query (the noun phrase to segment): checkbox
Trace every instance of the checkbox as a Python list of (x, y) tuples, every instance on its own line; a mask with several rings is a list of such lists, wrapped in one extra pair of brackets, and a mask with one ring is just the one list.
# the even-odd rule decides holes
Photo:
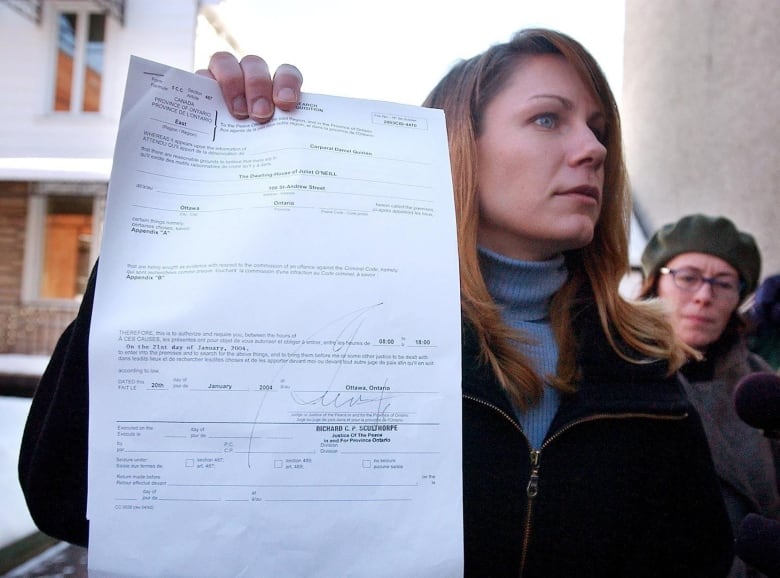
[(283, 461), (281, 460), (275, 460), (274, 463), (274, 468), (279, 469), (283, 468)]
[(370, 460), (363, 460), (362, 462), (362, 466), (363, 468), (370, 469), (372, 465), (372, 461)]
[(191, 458), (187, 458), (189, 459), (185, 459), (185, 467), (194, 467), (195, 463), (195, 460)]

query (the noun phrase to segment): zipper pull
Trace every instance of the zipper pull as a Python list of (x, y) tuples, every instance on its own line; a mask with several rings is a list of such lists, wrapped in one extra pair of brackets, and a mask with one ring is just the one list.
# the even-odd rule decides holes
[(540, 457), (540, 451), (536, 450), (531, 450), (531, 461), (532, 469), (528, 485), (527, 486), (527, 494), (529, 498), (535, 498), (538, 493), (538, 477)]

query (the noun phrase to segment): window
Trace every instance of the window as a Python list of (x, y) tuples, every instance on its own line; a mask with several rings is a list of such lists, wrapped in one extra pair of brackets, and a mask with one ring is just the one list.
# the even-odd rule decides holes
[(70, 299), (83, 295), (89, 270), (89, 256), (92, 239), (92, 200), (84, 197), (69, 197), (63, 196), (48, 198), (44, 231), (44, 247), (40, 294), (41, 298)]
[(58, 300), (81, 301), (89, 274), (98, 252), (98, 242), (102, 225), (102, 218), (105, 196), (105, 185), (70, 183), (40, 183), (38, 192), (30, 197), (27, 244), (25, 252), (25, 267), (23, 285), (23, 301), (28, 302)]
[(105, 14), (90, 12), (83, 9), (79, 11), (65, 11), (57, 13), (57, 48), (53, 102), (53, 110), (61, 112), (99, 112), (100, 106), (104, 61), (106, 18)]

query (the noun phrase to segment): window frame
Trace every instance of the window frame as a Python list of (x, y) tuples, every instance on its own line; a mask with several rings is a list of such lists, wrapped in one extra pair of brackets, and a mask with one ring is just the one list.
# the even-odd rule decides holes
[[(105, 88), (106, 84), (105, 79), (110, 21), (108, 13), (91, 2), (67, 1), (56, 0), (48, 4), (49, 37), (51, 41), (49, 52), (50, 63), (48, 75), (48, 85), (46, 109), (50, 114), (60, 116), (101, 115), (104, 110)], [(102, 85), (98, 101), (97, 111), (84, 111), (85, 94), (88, 35), (88, 27), (90, 16), (96, 14), (104, 15), (104, 46), (102, 78)], [(76, 13), (76, 28), (74, 42), (73, 73), (71, 85), (70, 109), (58, 111), (55, 107), (57, 90), (60, 16), (64, 13)]]
[(41, 296), (42, 286), (42, 278), (45, 256), (47, 207), (49, 198), (56, 196), (86, 196), (92, 198), (92, 240), (89, 257), (91, 269), (98, 258), (102, 236), (103, 221), (107, 188), (107, 183), (77, 182), (43, 182), (34, 184), (28, 200), (28, 205), (21, 290), (21, 302), (25, 305), (48, 305), (55, 306), (72, 305), (76, 306), (82, 301), (78, 298), (46, 298)]

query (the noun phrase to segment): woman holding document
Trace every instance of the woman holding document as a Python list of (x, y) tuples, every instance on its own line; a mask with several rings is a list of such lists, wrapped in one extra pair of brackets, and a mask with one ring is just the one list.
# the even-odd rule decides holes
[[(469, 576), (615, 576), (714, 577), (727, 575), (732, 559), (732, 537), (699, 418), (686, 399), (675, 374), (687, 353), (653, 304), (627, 302), (618, 295), (618, 283), (628, 269), (629, 194), (617, 108), (606, 79), (591, 55), (572, 38), (547, 30), (527, 30), (452, 68), (423, 104), (446, 111), (458, 223), (463, 325), (463, 483), (465, 574)], [(20, 476), (32, 514), (44, 532), (86, 545), (87, 350), (92, 284), (78, 317), (62, 337), (38, 389), (23, 440)], [(276, 106), (289, 110), (297, 104), (302, 78), (296, 68), (283, 64), (272, 79), (264, 62), (256, 56), (240, 61), (222, 52), (213, 56), (208, 74), (218, 81), (233, 115), (267, 122)]]

